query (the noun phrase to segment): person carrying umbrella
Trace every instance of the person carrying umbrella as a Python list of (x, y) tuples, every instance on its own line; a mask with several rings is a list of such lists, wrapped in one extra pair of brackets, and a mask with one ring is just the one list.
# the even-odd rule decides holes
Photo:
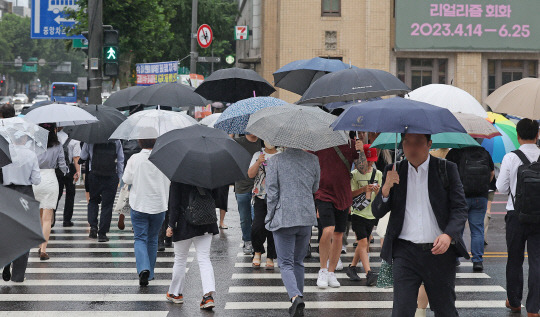
[(165, 218), (165, 213), (168, 208), (169, 190), (170, 182), (164, 174), (153, 164), (148, 159), (154, 146), (156, 139), (139, 139), (138, 142), (142, 150), (138, 153), (133, 155), (127, 163), (122, 179), (125, 184), (132, 185), (129, 194), (129, 202), (131, 209), (131, 220), (134, 232), (134, 242), (135, 254), (140, 286), (147, 286), (149, 280), (154, 279), (154, 269), (156, 261), (158, 248), (158, 234)]
[(39, 125), (48, 130), (49, 134), (47, 144), (47, 151), (38, 155), (39, 166), (40, 168), (41, 182), (33, 187), (36, 200), (40, 202), (40, 213), (42, 221), (43, 234), (45, 238), (45, 242), (41, 245), (39, 250), (40, 260), (48, 260), (50, 256), (46, 253), (46, 249), (50, 234), (54, 210), (56, 208), (59, 194), (59, 186), (55, 170), (58, 167), (64, 175), (68, 173), (69, 169), (66, 163), (63, 149), (58, 139), (56, 131), (56, 124), (52, 123), (43, 123)]
[(251, 231), (254, 253), (252, 262), (253, 268), (259, 268), (261, 264), (261, 257), (265, 250), (263, 245), (266, 240), (268, 249), (266, 265), (266, 269), (273, 269), (276, 256), (275, 246), (272, 234), (264, 226), (267, 213), (266, 188), (266, 169), (268, 160), (275, 155), (281, 153), (281, 149), (278, 149), (265, 140), (263, 149), (253, 155), (248, 172), (248, 176), (254, 179), (254, 186), (252, 191), (253, 197), (253, 202), (254, 216)]
[[(90, 232), (89, 237), (94, 239), (98, 238), (98, 242), (106, 242), (110, 240), (106, 235), (110, 229), (113, 207), (116, 193), (119, 181), (122, 177), (124, 169), (124, 156), (121, 141), (117, 140), (112, 142), (91, 144), (85, 143), (82, 148), (80, 159), (84, 161), (89, 161), (88, 186), (90, 197), (88, 204), (88, 221), (90, 225)], [(101, 216), (98, 224), (99, 205), (101, 202)]]
[[(38, 185), (41, 181), (38, 159), (35, 153), (24, 146), (27, 140), (27, 136), (20, 132), (19, 138), (15, 140), (15, 144), (11, 148), (14, 155), (12, 153), (12, 163), (3, 167), (0, 173), (2, 184), (6, 187), (33, 198), (35, 196), (31, 185)], [(29, 250), (11, 263), (5, 266), (3, 272), (2, 276), (5, 281), (23, 282), (29, 255)], [(10, 270), (12, 265), (12, 273)]]

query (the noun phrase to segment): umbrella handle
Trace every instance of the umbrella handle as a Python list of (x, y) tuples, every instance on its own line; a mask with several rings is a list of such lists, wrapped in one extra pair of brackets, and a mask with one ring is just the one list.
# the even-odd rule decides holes
[(256, 97), (256, 92), (257, 91), (253, 90), (253, 97)]

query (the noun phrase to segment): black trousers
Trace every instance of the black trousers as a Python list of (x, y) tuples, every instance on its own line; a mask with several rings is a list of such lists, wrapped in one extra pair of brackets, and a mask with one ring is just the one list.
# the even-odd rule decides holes
[(505, 217), (506, 227), (506, 237), (508, 256), (506, 269), (507, 291), (507, 295), (509, 302), (512, 307), (521, 307), (521, 303), (523, 296), (523, 286), (524, 282), (523, 273), (523, 268), (525, 245), (527, 245), (529, 270), (528, 285), (528, 296), (526, 302), (526, 308), (528, 313), (538, 313), (540, 310), (540, 225), (526, 224), (519, 223), (518, 213), (515, 211), (508, 211)]
[[(119, 180), (118, 175), (108, 176), (99, 176), (90, 172), (88, 175), (90, 197), (88, 205), (88, 219), (91, 229), (98, 230), (98, 235), (102, 236), (109, 232), (112, 215), (112, 211)], [(98, 229), (98, 225), (99, 203), (101, 206), (101, 212)]]
[(268, 249), (267, 258), (276, 259), (277, 257), (274, 241), (273, 234), (265, 228), (265, 220), (267, 213), (267, 205), (265, 200), (255, 197), (254, 200), (254, 217), (252, 223), (251, 235), (252, 239), (252, 243), (254, 252), (265, 253), (264, 242), (267, 241), (267, 247)]
[(167, 210), (165, 214), (165, 218), (160, 229), (158, 237), (158, 241), (163, 242), (166, 240), (170, 240), (173, 239), (166, 236), (166, 231), (168, 227), (169, 221), (169, 211)]
[(439, 255), (433, 255), (430, 250), (424, 250), (411, 242), (399, 239), (394, 241), (393, 250), (393, 266), (394, 288), (393, 308), (392, 317), (414, 317), (417, 306), (417, 299), (419, 288), (423, 281), (427, 293), (431, 309), (435, 312), (435, 316), (459, 316), (455, 306), (456, 295), (455, 292), (455, 284), (456, 272), (455, 261), (457, 254), (452, 245), (445, 254)]
[(74, 202), (76, 191), (75, 185), (73, 182), (73, 177), (76, 171), (74, 165), (70, 163), (68, 174), (65, 175), (58, 169), (55, 170), (57, 178), (59, 185), (59, 193), (57, 205), (57, 209), (62, 196), (64, 187), (65, 187), (66, 191), (66, 195), (64, 207), (63, 218), (63, 222), (66, 223), (70, 222), (73, 216)]

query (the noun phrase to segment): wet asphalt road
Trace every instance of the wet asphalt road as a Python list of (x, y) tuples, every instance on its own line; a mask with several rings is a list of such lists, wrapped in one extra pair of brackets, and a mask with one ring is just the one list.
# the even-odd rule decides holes
[[(194, 250), (190, 254), (183, 305), (175, 305), (165, 300), (165, 294), (170, 283), (173, 253), (171, 248), (159, 253), (156, 268), (156, 279), (146, 288), (139, 288), (135, 266), (130, 222), (126, 221), (126, 229), (122, 232), (116, 227), (117, 215), (113, 216), (109, 243), (100, 243), (87, 237), (89, 231), (86, 219), (86, 204), (83, 190), (77, 190), (74, 220), (75, 227), (62, 229), (62, 207), (57, 213), (57, 226), (53, 229), (48, 250), (51, 260), (44, 262), (40, 261), (36, 249), (32, 249), (25, 282), (21, 284), (0, 282), (0, 316), (188, 316), (287, 316), (287, 296), (280, 278), (279, 269), (272, 271), (251, 268), (251, 257), (242, 255), (239, 219), (232, 189), (229, 198), (229, 211), (225, 221), (231, 228), (214, 237), (212, 247), (212, 260), (215, 272), (217, 291), (215, 312), (202, 312), (199, 308), (202, 292), (198, 267)], [(471, 262), (465, 262), (458, 268), (457, 289), (457, 304), (461, 316), (517, 316), (504, 309), (506, 249), (504, 239), (504, 196), (498, 195), (492, 209), (494, 213), (490, 225), (483, 273), (473, 273)], [(365, 281), (350, 282), (343, 272), (337, 272), (342, 288), (321, 291), (316, 288), (316, 277), (318, 270), (318, 258), (315, 253), (313, 258), (306, 260), (306, 279), (305, 300), (307, 304), (306, 316), (391, 316), (392, 290), (364, 287)], [(371, 262), (377, 271), (379, 263), (380, 242), (377, 237), (371, 251)], [(352, 232), (346, 254), (342, 258), (345, 266), (353, 259)], [(465, 232), (465, 240), (469, 241), (468, 228)], [(312, 243), (316, 243), (316, 231), (314, 231)], [(525, 281), (527, 277), (527, 268), (525, 264)]]

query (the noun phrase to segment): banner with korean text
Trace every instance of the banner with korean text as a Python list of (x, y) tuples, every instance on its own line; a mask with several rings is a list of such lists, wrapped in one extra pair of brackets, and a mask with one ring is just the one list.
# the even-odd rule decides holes
[(172, 61), (170, 62), (148, 63), (140, 63), (136, 64), (137, 84), (139, 86), (147, 86), (160, 83), (177, 82), (178, 65), (178, 61)]
[(397, 0), (395, 9), (396, 21), (396, 50), (457, 51), (540, 51), (540, 0), (499, 0), (495, 1), (475, 0), (434, 0), (430, 1), (420, 0)]

